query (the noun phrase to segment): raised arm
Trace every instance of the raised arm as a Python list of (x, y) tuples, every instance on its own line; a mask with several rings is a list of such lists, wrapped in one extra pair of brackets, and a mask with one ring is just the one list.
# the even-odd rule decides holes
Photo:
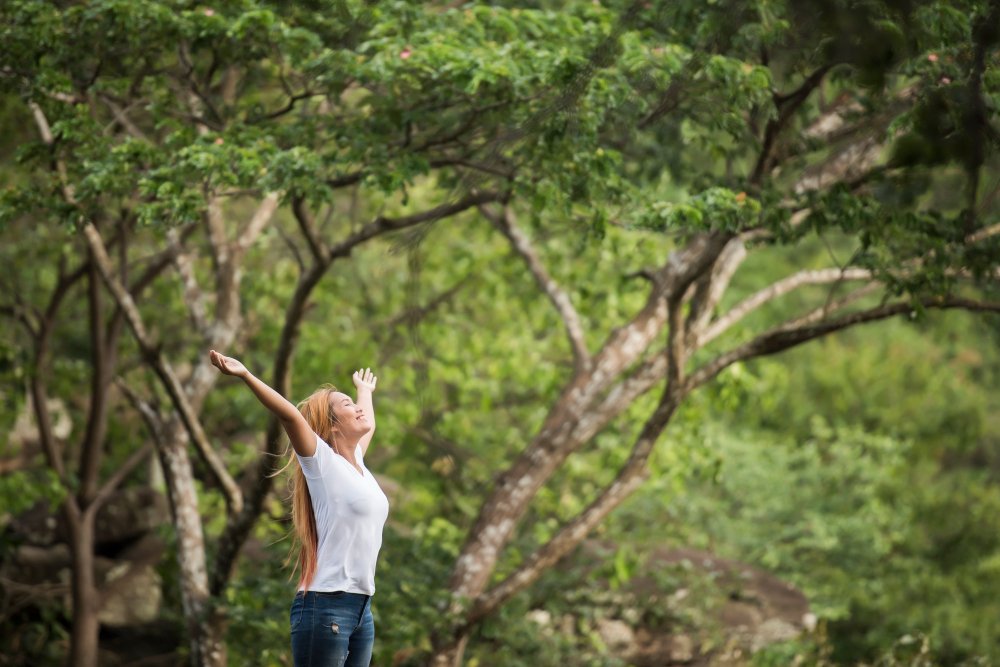
[(225, 356), (213, 350), (209, 352), (211, 361), (223, 374), (236, 376), (243, 380), (261, 403), (277, 417), (288, 436), (294, 450), (301, 456), (314, 456), (316, 447), (316, 435), (296, 407), (272, 388), (249, 372), (241, 362), (234, 358)]
[(378, 378), (370, 372), (370, 367), (362, 370), (360, 369), (353, 374), (352, 379), (355, 385), (357, 392), (356, 404), (360, 407), (371, 422), (372, 428), (360, 439), (359, 443), (362, 449), (362, 457), (366, 454), (375, 430), (375, 416), (372, 397)]

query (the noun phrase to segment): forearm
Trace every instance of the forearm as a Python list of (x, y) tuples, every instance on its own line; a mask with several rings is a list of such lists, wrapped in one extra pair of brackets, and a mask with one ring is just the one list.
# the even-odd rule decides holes
[(290, 422), (298, 418), (300, 414), (295, 406), (275, 390), (254, 375), (248, 372), (242, 379), (262, 404), (283, 422)]
[(358, 388), (356, 403), (368, 417), (372, 423), (374, 428), (375, 422), (375, 416), (373, 402), (373, 393), (371, 390), (363, 388)]

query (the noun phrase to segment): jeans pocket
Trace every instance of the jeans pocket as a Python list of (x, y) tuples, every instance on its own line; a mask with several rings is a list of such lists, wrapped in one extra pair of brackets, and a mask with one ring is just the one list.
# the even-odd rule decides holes
[(305, 615), (305, 600), (304, 596), (300, 591), (295, 597), (291, 606), (290, 613), (290, 627), (293, 631), (301, 624), (303, 616)]

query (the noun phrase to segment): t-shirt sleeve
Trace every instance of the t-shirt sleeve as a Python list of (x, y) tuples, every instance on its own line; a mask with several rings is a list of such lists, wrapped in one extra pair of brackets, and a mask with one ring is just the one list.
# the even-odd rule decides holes
[(330, 458), (333, 454), (329, 445), (317, 434), (316, 437), (316, 449), (313, 456), (303, 456), (296, 453), (300, 465), (306, 478), (311, 479), (318, 479), (323, 477), (331, 462)]

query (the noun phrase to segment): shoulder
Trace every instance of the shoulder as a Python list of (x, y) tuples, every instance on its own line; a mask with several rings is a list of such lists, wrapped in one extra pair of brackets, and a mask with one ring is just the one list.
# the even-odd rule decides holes
[(332, 451), (329, 445), (317, 434), (315, 434), (316, 441), (314, 454), (311, 456), (304, 456), (296, 452), (296, 456), (304, 473), (307, 478), (312, 478), (321, 477), (328, 467)]

